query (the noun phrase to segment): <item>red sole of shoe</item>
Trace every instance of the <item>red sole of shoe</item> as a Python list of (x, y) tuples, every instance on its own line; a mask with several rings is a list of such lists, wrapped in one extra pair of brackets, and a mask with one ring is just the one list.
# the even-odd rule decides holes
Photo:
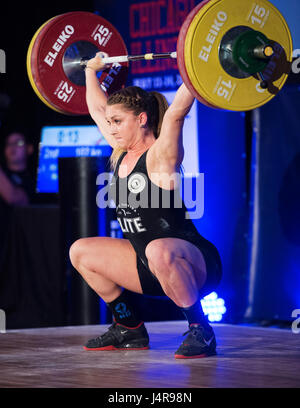
[(175, 358), (178, 359), (187, 359), (202, 358), (209, 357), (217, 355), (217, 353), (213, 353), (205, 354), (206, 353), (203, 354), (190, 356), (178, 355), (175, 354)]
[(133, 351), (140, 350), (148, 350), (149, 348), (149, 346), (148, 346), (141, 348), (117, 348), (113, 346), (109, 346), (100, 348), (88, 348), (84, 346), (84, 350), (89, 351), (110, 351), (127, 350)]
[(175, 355), (175, 358), (178, 359), (188, 359), (203, 358), (210, 356), (206, 354), (200, 354), (202, 355), (187, 356), (179, 355)]

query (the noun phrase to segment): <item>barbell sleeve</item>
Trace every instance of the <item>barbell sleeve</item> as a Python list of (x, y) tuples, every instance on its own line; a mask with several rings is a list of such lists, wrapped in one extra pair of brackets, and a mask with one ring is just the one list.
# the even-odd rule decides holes
[(143, 59), (148, 60), (159, 59), (168, 58), (172, 58), (176, 59), (177, 57), (177, 52), (175, 51), (176, 52), (160, 53), (147, 53), (142, 55), (128, 56), (128, 61), (143, 60)]

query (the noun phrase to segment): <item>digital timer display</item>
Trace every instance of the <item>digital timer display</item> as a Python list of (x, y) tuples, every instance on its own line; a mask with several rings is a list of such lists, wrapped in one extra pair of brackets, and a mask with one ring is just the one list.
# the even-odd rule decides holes
[(58, 193), (58, 158), (61, 157), (109, 157), (112, 150), (96, 126), (47, 126), (42, 128), (41, 134), (41, 138), (39, 146), (39, 154), (37, 178), (37, 187), (36, 189), (38, 193)]

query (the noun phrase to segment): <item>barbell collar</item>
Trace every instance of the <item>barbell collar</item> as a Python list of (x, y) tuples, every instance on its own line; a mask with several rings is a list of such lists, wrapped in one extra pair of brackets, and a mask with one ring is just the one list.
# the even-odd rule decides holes
[(274, 50), (272, 46), (270, 45), (260, 45), (262, 46), (255, 47), (252, 52), (254, 57), (255, 57), (259, 59), (264, 59), (268, 60), (269, 59), (273, 56), (274, 52)]
[(265, 78), (263, 73), (262, 72), (258, 72), (257, 75), (260, 81), (260, 87), (263, 89), (267, 89), (269, 85), (267, 80)]

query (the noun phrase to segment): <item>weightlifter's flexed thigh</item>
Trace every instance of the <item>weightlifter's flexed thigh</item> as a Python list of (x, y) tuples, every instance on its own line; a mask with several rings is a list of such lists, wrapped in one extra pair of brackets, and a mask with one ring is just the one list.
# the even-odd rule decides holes
[(106, 302), (110, 302), (114, 299), (122, 292), (122, 287), (137, 293), (143, 293), (138, 275), (136, 264), (136, 254), (129, 240), (105, 237), (92, 237), (90, 238), (83, 238), (78, 240), (73, 243), (70, 249), (70, 259), (73, 266), (78, 271), (93, 290)]

